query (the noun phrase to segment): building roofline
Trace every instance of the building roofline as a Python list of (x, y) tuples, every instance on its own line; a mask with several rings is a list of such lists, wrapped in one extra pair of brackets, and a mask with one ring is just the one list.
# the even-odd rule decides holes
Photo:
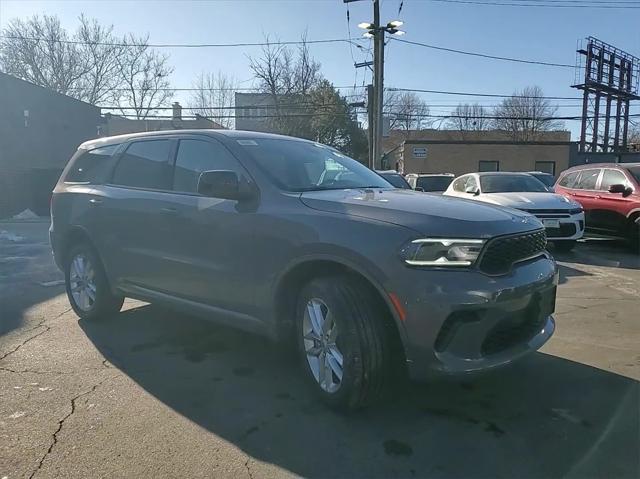
[(483, 145), (520, 145), (543, 146), (569, 146), (577, 144), (577, 142), (567, 141), (533, 141), (529, 142), (525, 141), (499, 140), (447, 140), (425, 139), (421, 140), (415, 139), (408, 139), (403, 141), (403, 144), (470, 144), (474, 145), (478, 144)]
[(41, 86), (14, 76), (0, 71), (0, 78), (4, 76), (11, 80), (27, 84), (27, 85), (44, 90), (48, 93), (52, 95), (60, 96), (75, 102), (81, 103), (85, 105), (93, 108), (97, 110), (98, 114), (102, 113), (101, 112), (101, 108), (97, 106), (62, 93), (57, 92), (47, 87)]

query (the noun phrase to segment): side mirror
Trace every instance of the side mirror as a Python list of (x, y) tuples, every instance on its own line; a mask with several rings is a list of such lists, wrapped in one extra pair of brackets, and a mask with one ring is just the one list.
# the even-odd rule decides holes
[(465, 189), (465, 193), (472, 194), (477, 197), (480, 193), (479, 189), (472, 187), (468, 187), (466, 188)]
[(420, 187), (415, 187), (415, 191), (417, 191), (424, 192), (424, 188)]
[(628, 187), (622, 184), (613, 184), (615, 185), (611, 185), (608, 191), (611, 193), (618, 194), (624, 194), (622, 195), (627, 196), (632, 192), (631, 188)]
[(226, 199), (233, 200), (242, 200), (249, 196), (247, 192), (242, 190), (238, 176), (235, 172), (226, 170), (212, 170), (205, 171), (200, 174), (197, 186), (197, 192), (203, 196)]

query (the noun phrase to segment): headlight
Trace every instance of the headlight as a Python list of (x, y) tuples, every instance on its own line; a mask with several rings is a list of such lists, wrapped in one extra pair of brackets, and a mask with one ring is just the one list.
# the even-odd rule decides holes
[(476, 239), (460, 239), (428, 238), (426, 239), (416, 239), (402, 249), (401, 256), (406, 264), (414, 266), (466, 267), (472, 265), (477, 259), (485, 242), (484, 240)]

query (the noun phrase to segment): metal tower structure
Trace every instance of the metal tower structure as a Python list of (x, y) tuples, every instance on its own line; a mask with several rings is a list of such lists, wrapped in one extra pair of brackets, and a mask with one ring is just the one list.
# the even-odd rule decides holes
[(638, 92), (638, 80), (640, 76), (640, 59), (593, 37), (587, 37), (578, 48), (575, 74), (577, 79), (572, 87), (583, 91), (582, 121), (579, 148), (580, 152), (601, 153), (626, 151), (629, 120), (629, 109), (631, 101), (640, 99)]

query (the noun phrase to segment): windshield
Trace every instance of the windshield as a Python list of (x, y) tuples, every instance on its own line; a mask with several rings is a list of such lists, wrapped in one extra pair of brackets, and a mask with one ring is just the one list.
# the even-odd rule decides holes
[(443, 191), (447, 190), (448, 186), (452, 182), (453, 178), (448, 176), (435, 176), (431, 177), (421, 177), (417, 178), (416, 183), (416, 188), (422, 188), (426, 192), (430, 192)]
[(548, 192), (547, 187), (537, 179), (528, 175), (480, 175), (481, 193), (523, 192)]
[(392, 188), (391, 184), (380, 176), (360, 163), (327, 146), (309, 142), (281, 139), (260, 138), (248, 140), (238, 140), (238, 142), (264, 172), (283, 190), (295, 192), (323, 190), (375, 187), (380, 188)]
[(638, 184), (640, 184), (640, 166), (634, 166), (632, 167), (628, 167), (627, 169), (635, 179)]
[(394, 173), (381, 173), (380, 175), (392, 185), (397, 188), (404, 189), (411, 189), (411, 187), (407, 181), (400, 174)]
[(543, 174), (529, 173), (544, 184), (549, 188), (551, 188), (555, 185), (555, 181), (556, 181), (554, 176), (549, 174)]

